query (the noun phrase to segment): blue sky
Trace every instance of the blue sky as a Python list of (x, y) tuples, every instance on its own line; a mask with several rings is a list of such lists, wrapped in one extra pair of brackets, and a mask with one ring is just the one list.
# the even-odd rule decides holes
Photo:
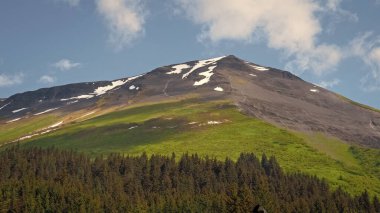
[(288, 70), (313, 83), (318, 84), (360, 102), (380, 108), (380, 19), (380, 0), (281, 0), (164, 0), (158, 1), (148, 0), (0, 0), (0, 97), (4, 98), (19, 92), (69, 83), (102, 80), (110, 80), (130, 76), (149, 71), (160, 66), (192, 60), (232, 54), (244, 59), (263, 65)]

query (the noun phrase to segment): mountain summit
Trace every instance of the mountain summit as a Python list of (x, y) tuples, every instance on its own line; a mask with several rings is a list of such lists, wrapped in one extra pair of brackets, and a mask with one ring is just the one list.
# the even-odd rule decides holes
[(63, 115), (69, 115), (83, 109), (101, 109), (111, 111), (116, 108), (146, 102), (153, 102), (191, 97), (197, 97), (204, 101), (213, 100), (231, 100), (243, 113), (292, 130), (307, 132), (318, 132), (336, 137), (353, 144), (363, 145), (369, 147), (380, 148), (380, 115), (379, 111), (351, 101), (337, 94), (303, 80), (289, 72), (252, 63), (231, 55), (210, 59), (193, 61), (160, 67), (142, 75), (110, 81), (79, 83), (41, 89), (14, 95), (0, 102), (0, 122), (4, 125), (17, 122), (45, 114), (56, 113)]

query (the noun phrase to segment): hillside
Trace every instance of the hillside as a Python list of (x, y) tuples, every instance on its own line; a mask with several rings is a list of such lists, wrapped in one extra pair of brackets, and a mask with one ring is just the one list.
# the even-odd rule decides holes
[(251, 63), (232, 56), (195, 61), (161, 67), (139, 76), (111, 81), (80, 83), (42, 89), (14, 95), (6, 99), (0, 106), (0, 122), (6, 124), (53, 112), (69, 115), (80, 110), (95, 109), (107, 110), (132, 105), (138, 103), (164, 101), (171, 98), (181, 98), (195, 95), (206, 100), (218, 99), (231, 101), (242, 111), (246, 114), (289, 129), (305, 132), (321, 132), (353, 144), (376, 148), (380, 148), (380, 113), (374, 109), (356, 103), (334, 93), (302, 80), (288, 72)]
[(67, 85), (18, 94), (10, 97), (0, 104), (0, 142), (3, 150), (9, 144), (20, 142), (24, 147), (52, 147), (75, 150), (96, 156), (115, 152), (125, 154), (138, 155), (142, 153), (170, 155), (174, 152), (179, 155), (186, 153), (197, 153), (201, 156), (208, 156), (223, 160), (228, 157), (236, 161), (242, 152), (250, 152), (275, 156), (283, 167), (285, 171), (291, 173), (300, 171), (327, 179), (334, 189), (340, 186), (354, 195), (366, 190), (372, 195), (380, 195), (380, 126), (380, 113), (375, 110), (355, 103), (329, 91), (304, 81), (288, 72), (251, 63), (231, 56), (212, 59), (188, 62), (161, 67), (140, 76), (110, 81), (83, 83)]

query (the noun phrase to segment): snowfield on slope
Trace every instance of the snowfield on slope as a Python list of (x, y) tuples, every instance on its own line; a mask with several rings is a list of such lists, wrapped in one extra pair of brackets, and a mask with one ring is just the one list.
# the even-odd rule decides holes
[(48, 127), (48, 130), (50, 128), (54, 128), (62, 125), (63, 123), (63, 121), (59, 121), (61, 122), (58, 122)]
[(21, 109), (13, 110), (12, 113), (17, 113), (27, 109), (29, 108), (19, 108)]
[(210, 66), (207, 71), (199, 73), (200, 76), (204, 76), (205, 78), (199, 81), (196, 81), (194, 84), (194, 86), (199, 86), (205, 84), (209, 82), (212, 75), (214, 74), (213, 71), (216, 67), (217, 66)]
[(17, 119), (10, 120), (5, 123), (12, 123), (17, 121), (21, 119), (22, 118), (15, 118)]
[(192, 69), (183, 75), (182, 78), (183, 79), (187, 78), (190, 74), (196, 70), (205, 66), (212, 65), (216, 65), (216, 61), (217, 62), (222, 59), (226, 57), (225, 56), (214, 58), (210, 59), (197, 61), (199, 62), (193, 66)]
[(35, 115), (39, 115), (47, 113), (55, 110), (59, 109), (59, 106), (58, 108), (54, 108), (48, 109), (44, 111), (34, 114)]
[(171, 68), (175, 70), (171, 71), (170, 71), (165, 74), (178, 74), (183, 73), (181, 72), (185, 69), (191, 68), (192, 67), (186, 64), (180, 64), (178, 65), (172, 66)]
[(252, 67), (253, 68), (258, 71), (267, 71), (270, 69), (268, 68), (256, 65), (251, 64), (251, 62), (246, 61), (245, 63)]
[(4, 109), (4, 108), (10, 104), (11, 104), (11, 102), (6, 104), (1, 107), (0, 106), (0, 110)]
[(67, 98), (61, 99), (61, 101), (76, 100), (84, 99), (88, 99), (105, 94), (110, 91), (123, 85), (142, 76), (146, 74), (141, 74), (143, 75), (140, 75), (128, 78), (124, 80), (117, 80), (110, 83), (112, 84), (105, 86), (99, 87), (94, 90), (94, 92), (87, 94), (81, 95), (74, 97)]
[(214, 58), (203, 60), (199, 60), (195, 65), (191, 67), (190, 65), (186, 64), (180, 64), (170, 67), (175, 70), (173, 70), (165, 73), (168, 74), (180, 74), (182, 73), (184, 69), (188, 69), (191, 68), (188, 72), (182, 75), (182, 79), (186, 78), (195, 71), (203, 67), (209, 66), (207, 71), (199, 73), (200, 76), (204, 76), (205, 77), (201, 80), (197, 81), (192, 85), (197, 86), (203, 85), (209, 82), (212, 75), (214, 74), (213, 71), (216, 67), (216, 63), (220, 60), (226, 57), (227, 56), (223, 56), (221, 57)]
[(94, 97), (94, 95), (80, 95), (78, 96), (65, 99), (61, 99), (61, 101), (75, 100), (80, 99), (89, 99)]
[(104, 87), (99, 87), (92, 93), (96, 96), (99, 96), (104, 94), (109, 91), (115, 88), (123, 85), (128, 82), (128, 78), (127, 80), (121, 80), (113, 81), (111, 85), (103, 86)]

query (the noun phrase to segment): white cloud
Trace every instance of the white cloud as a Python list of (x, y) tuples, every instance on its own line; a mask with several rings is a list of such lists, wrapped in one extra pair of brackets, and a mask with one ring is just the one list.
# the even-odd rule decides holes
[(322, 81), (319, 83), (318, 84), (319, 86), (327, 89), (328, 88), (332, 88), (340, 84), (341, 81), (338, 79), (334, 79), (330, 81)]
[(327, 8), (333, 11), (335, 11), (339, 10), (339, 5), (341, 4), (342, 0), (327, 0)]
[(23, 81), (24, 75), (23, 73), (20, 73), (12, 75), (0, 74), (0, 87), (10, 86), (18, 84), (21, 84)]
[(81, 63), (75, 62), (70, 61), (72, 60), (66, 59), (62, 59), (57, 62), (53, 64), (53, 66), (61, 70), (61, 71), (65, 71), (70, 70), (77, 67), (81, 66)]
[(132, 41), (144, 34), (145, 13), (143, 5), (141, 0), (97, 0), (97, 7), (98, 11), (105, 19), (109, 29), (110, 30), (109, 41), (115, 48), (117, 50), (121, 50)]
[(81, 0), (60, 0), (68, 4), (72, 7), (75, 7), (79, 5), (80, 1)]
[(51, 84), (55, 82), (55, 78), (51, 76), (47, 75), (44, 75), (40, 77), (39, 82), (46, 84)]
[(342, 9), (341, 6), (340, 6), (343, 1), (344, 0), (327, 0), (326, 7), (327, 10), (329, 10), (337, 15), (339, 15), (342, 17), (347, 19), (347, 18), (352, 21), (358, 21), (359, 18), (358, 18), (357, 14), (351, 12), (347, 10)]
[(380, 36), (375, 37), (371, 31), (366, 33), (362, 34), (357, 37), (350, 42), (350, 46), (348, 51), (351, 57), (358, 57), (368, 66), (369, 70), (363, 77), (361, 80), (362, 86), (364, 90), (371, 91), (380, 90)]
[(326, 11), (326, 7), (337, 10), (339, 6), (340, 1), (329, 1), (327, 6), (323, 6), (316, 1), (310, 0), (285, 0), (280, 3), (276, 0), (178, 0), (179, 5), (190, 20), (202, 27), (202, 31), (198, 38), (203, 41), (209, 41), (216, 43), (223, 40), (250, 41), (254, 39), (253, 36), (260, 34), (264, 35), (268, 47), (282, 51), (288, 59), (293, 60), (285, 66), (299, 73), (310, 70), (319, 75), (327, 71), (334, 70), (343, 57), (341, 49), (337, 45), (323, 44), (319, 44), (316, 39), (322, 32), (322, 28), (319, 20), (316, 14)]
[(292, 71), (298, 74), (301, 74), (306, 71), (310, 70), (314, 72), (314, 74), (319, 75), (319, 76), (327, 72), (335, 70), (336, 67), (344, 57), (341, 48), (335, 45), (328, 45), (322, 44), (313, 48), (315, 49), (302, 51), (295, 53), (295, 59), (291, 61), (286, 64), (285, 69)]
[[(369, 54), (369, 59), (373, 64), (374, 65), (376, 70), (380, 70), (380, 47), (375, 47), (377, 48), (372, 49), (370, 53)], [(374, 73), (374, 77), (378, 78), (380, 77), (380, 73), (376, 73), (375, 75)]]

